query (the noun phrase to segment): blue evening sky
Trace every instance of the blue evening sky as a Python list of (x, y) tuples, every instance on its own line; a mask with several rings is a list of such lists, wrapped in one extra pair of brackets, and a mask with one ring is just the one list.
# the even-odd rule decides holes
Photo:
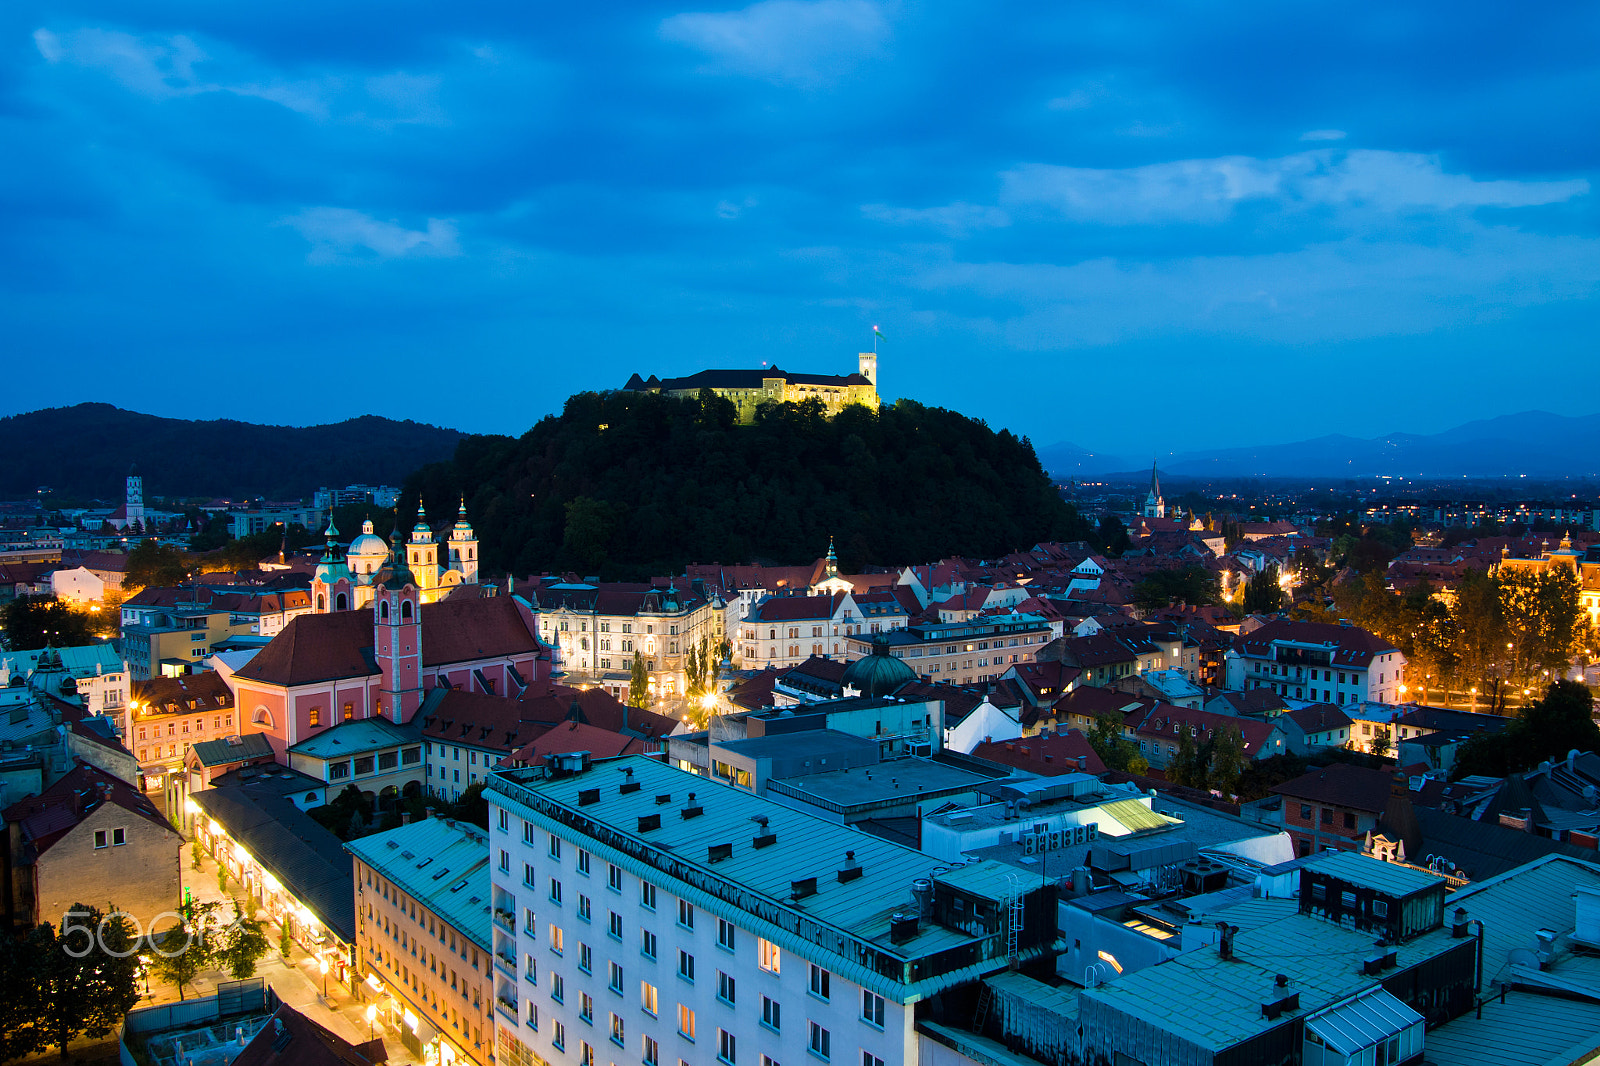
[(575, 390), (617, 387), (630, 375), (755, 365), (844, 374), (882, 326), (882, 392), (955, 408), (1032, 436), (1130, 454), (1348, 433), (1427, 431), (1526, 408), (1592, 413), (1599, 297), (1600, 7), (1575, 4), (1054, 3), (765, 0), (751, 5), (301, 2), (8, 3), (0, 14), (0, 340), (7, 372), (0, 414), (93, 399), (160, 414), (308, 424), (370, 412), (476, 430), (520, 432)]

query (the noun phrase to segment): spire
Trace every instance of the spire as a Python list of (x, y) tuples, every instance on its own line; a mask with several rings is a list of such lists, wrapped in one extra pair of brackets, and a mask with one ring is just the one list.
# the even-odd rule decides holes
[(837, 576), (838, 568), (836, 551), (831, 533), (826, 556), (825, 569), (825, 578), (831, 578)]
[(1153, 459), (1152, 466), (1151, 484), (1150, 493), (1153, 498), (1159, 498), (1162, 496), (1157, 467), (1157, 461)]
[(337, 542), (338, 532), (331, 515), (324, 531), (325, 541), (325, 552), (320, 562), (328, 564), (334, 564), (342, 561), (337, 550)]
[(397, 520), (393, 530), (391, 541), (391, 575), (386, 587), (399, 588), (416, 582), (407, 562), (406, 540)]

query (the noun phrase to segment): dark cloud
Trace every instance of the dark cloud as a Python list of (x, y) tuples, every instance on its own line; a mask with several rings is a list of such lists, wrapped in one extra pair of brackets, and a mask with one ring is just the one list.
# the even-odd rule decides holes
[[(1047, 442), (1065, 438), (1109, 451), (1442, 425), (1519, 408), (1581, 403), (1497, 370), (1534, 347), (1549, 366), (1590, 361), (1600, 268), (1595, 205), (1600, 100), (1595, 9), (1551, 4), (1508, 17), (1498, 4), (1408, 4), (1365, 13), (1334, 5), (925, 4), (898, 0), (765, 0), (740, 7), (377, 3), (224, 5), (159, 0), (138, 6), (70, 2), (11, 6), (0, 19), (0, 134), (12, 164), (0, 171), (0, 327), (14, 353), (10, 410), (92, 397), (171, 414), (219, 403), (240, 416), (303, 423), (369, 410), (470, 428), (519, 431), (575, 389), (617, 386), (632, 370), (665, 373), (759, 361), (841, 370), (881, 323), (886, 392), (959, 407)], [(1303, 386), (1333, 380), (1341, 403)]]

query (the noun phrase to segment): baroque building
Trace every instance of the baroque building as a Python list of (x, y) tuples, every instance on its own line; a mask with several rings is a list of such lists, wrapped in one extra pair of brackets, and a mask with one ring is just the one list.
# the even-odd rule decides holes
[(330, 520), (325, 533), (327, 546), (314, 576), (312, 593), (315, 613), (361, 609), (373, 604), (379, 575), (391, 557), (403, 558), (423, 603), (437, 603), (458, 586), (478, 584), (479, 545), (462, 501), (457, 520), (445, 540), (446, 562), (440, 563), (440, 545), (432, 529), (423, 521), (416, 523), (408, 540), (403, 541), (397, 528), (393, 547), (375, 532), (371, 519), (364, 522), (362, 531), (341, 556), (337, 543), (338, 531)]

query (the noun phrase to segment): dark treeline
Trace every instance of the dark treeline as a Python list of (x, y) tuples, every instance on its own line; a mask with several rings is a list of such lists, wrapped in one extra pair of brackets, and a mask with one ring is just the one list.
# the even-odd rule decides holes
[(877, 412), (854, 406), (829, 419), (818, 402), (763, 406), (753, 425), (737, 425), (734, 405), (706, 390), (695, 400), (632, 392), (581, 393), (569, 398), (561, 415), (545, 417), (520, 439), (469, 436), (460, 442), (453, 460), (424, 467), (407, 481), (403, 517), (409, 521), (419, 495), (432, 521), (446, 522), (465, 493), (487, 568), (518, 573), (557, 569), (621, 580), (679, 571), (688, 562), (800, 562), (820, 556), (833, 536), (844, 567), (929, 561), (953, 554), (994, 556), (1047, 539), (1089, 539), (1092, 529), (1053, 489), (1028, 441), (951, 411), (902, 400)]

